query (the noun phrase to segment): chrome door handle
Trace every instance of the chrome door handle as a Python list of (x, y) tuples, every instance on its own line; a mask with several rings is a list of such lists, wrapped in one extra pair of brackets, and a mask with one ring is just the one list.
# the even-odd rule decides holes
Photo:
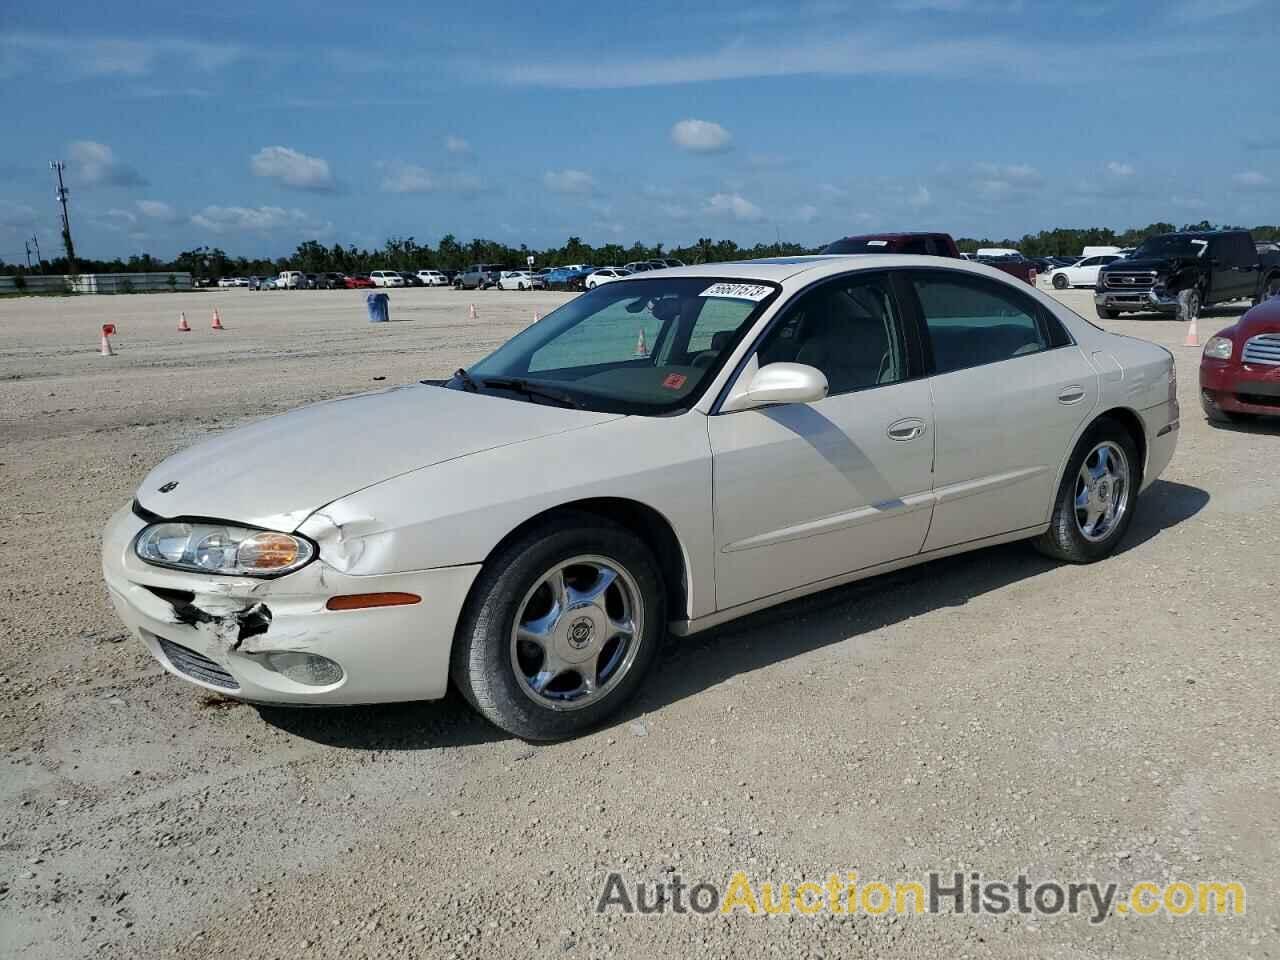
[(918, 418), (905, 418), (888, 425), (887, 434), (890, 439), (901, 442), (909, 441), (918, 438), (926, 432), (926, 424)]
[(1073, 404), (1083, 399), (1086, 392), (1082, 386), (1076, 385), (1065, 387), (1058, 395), (1058, 400), (1064, 404)]

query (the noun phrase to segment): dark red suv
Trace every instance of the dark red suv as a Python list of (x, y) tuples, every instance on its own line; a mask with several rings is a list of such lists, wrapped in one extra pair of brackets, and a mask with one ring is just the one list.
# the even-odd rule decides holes
[(1262, 302), (1248, 311), (1234, 324), (1220, 331), (1206, 342), (1200, 368), (1201, 403), (1208, 419), (1218, 422), (1234, 421), (1257, 415), (1280, 416), (1280, 295)]
[(945, 233), (918, 233), (888, 233), (850, 236), (832, 243), (822, 250), (822, 254), (852, 254), (889, 253), (960, 258), (960, 253), (952, 237)]

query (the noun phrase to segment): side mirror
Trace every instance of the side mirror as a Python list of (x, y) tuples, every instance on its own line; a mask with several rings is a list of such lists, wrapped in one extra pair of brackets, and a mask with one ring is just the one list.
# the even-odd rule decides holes
[(751, 376), (745, 393), (737, 393), (726, 401), (721, 410), (728, 412), (771, 404), (799, 403), (804, 404), (816, 402), (826, 397), (829, 391), (828, 381), (821, 371), (809, 365), (785, 362), (775, 362), (758, 369)]

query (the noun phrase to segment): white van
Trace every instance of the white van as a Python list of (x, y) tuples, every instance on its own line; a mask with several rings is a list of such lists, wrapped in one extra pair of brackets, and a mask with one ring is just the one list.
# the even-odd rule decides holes
[(405, 286), (405, 279), (398, 272), (389, 270), (375, 270), (370, 273), (370, 278), (376, 287), (401, 287)]
[(976, 256), (980, 258), (985, 257), (995, 258), (1012, 257), (1020, 257), (1021, 255), (1018, 250), (1011, 248), (981, 248), (976, 251)]
[(276, 282), (276, 287), (283, 289), (305, 289), (307, 285), (305, 274), (300, 271), (282, 271), (279, 276)]
[(1100, 256), (1117, 255), (1122, 255), (1124, 251), (1120, 247), (1114, 246), (1085, 246), (1082, 251), (1081, 258), (1087, 258)]

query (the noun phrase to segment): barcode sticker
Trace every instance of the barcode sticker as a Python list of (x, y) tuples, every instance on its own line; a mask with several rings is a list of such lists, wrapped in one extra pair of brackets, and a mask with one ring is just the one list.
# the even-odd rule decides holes
[(713, 297), (735, 299), (740, 299), (758, 302), (770, 295), (773, 291), (772, 287), (757, 284), (743, 283), (716, 283), (709, 287), (700, 294), (701, 297)]

